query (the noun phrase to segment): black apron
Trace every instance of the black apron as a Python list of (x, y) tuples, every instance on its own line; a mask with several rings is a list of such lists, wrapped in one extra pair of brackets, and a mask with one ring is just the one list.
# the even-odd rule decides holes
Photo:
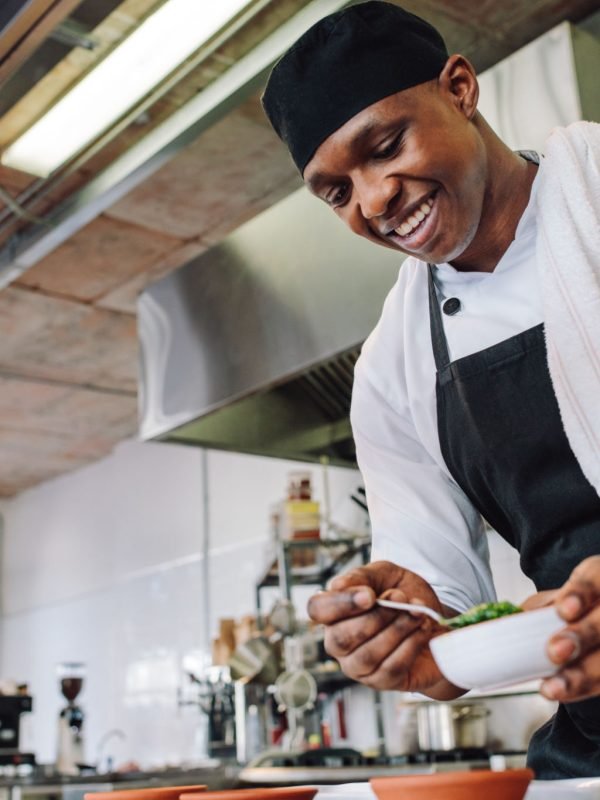
[[(451, 474), (479, 512), (502, 537), (519, 551), (522, 569), (533, 581), (539, 591), (558, 588), (565, 582), (576, 565), (588, 556), (600, 553), (600, 497), (585, 478), (565, 436), (547, 365), (543, 323), (497, 344), (451, 363), (433, 276), (433, 268), (429, 264), (429, 303), (431, 334), (437, 372), (436, 387), (438, 430), (442, 454)], [(559, 706), (557, 714), (532, 737), (527, 761), (540, 779), (600, 776), (600, 698)]]

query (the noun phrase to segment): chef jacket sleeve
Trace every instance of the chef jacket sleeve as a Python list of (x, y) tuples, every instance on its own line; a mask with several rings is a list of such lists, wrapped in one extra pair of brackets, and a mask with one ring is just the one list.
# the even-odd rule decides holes
[(360, 359), (357, 365), (353, 394), (351, 417), (359, 467), (364, 479), (372, 530), (372, 560), (389, 560), (418, 574), (434, 588), (442, 604), (461, 612), (476, 604), (496, 599), (490, 567), (487, 540), (482, 519), (460, 488), (441, 468), (427, 451), (417, 436), (407, 404), (400, 408), (391, 403), (368, 376)]

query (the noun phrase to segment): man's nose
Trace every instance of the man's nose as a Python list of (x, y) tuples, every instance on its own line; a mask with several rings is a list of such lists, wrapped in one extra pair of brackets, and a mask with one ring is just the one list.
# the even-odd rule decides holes
[(372, 180), (368, 181), (364, 180), (357, 186), (359, 202), (362, 214), (365, 219), (370, 219), (381, 216), (386, 214), (391, 200), (398, 192), (398, 187), (390, 181), (376, 181)]

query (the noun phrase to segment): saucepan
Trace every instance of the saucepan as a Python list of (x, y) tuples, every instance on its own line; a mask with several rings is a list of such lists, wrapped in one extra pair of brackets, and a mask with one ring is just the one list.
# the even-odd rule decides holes
[(455, 703), (439, 702), (431, 703), (425, 702), (418, 705), (417, 710), (417, 717), (418, 739), (420, 749), (424, 751), (449, 751), (460, 748), (484, 748), (487, 742), (487, 718), (491, 713), (483, 702)]

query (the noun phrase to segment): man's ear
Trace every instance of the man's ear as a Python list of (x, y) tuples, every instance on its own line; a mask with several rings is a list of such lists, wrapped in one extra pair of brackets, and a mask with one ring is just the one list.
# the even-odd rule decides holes
[(468, 119), (472, 119), (476, 113), (479, 94), (479, 87), (474, 67), (465, 57), (459, 54), (454, 54), (449, 57), (438, 79), (438, 84), (440, 88), (451, 100), (455, 105)]

